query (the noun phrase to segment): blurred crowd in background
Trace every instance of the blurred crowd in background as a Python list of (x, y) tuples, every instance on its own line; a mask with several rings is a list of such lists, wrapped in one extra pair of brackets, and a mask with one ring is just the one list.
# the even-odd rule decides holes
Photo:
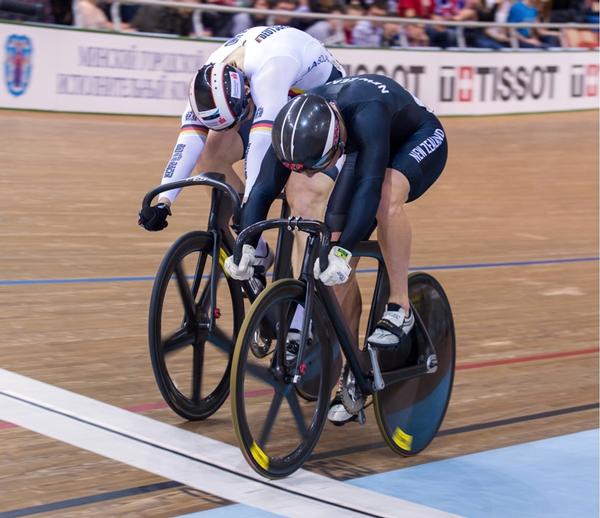
[[(121, 5), (119, 10), (122, 23), (121, 30), (195, 37), (230, 37), (248, 28), (259, 25), (289, 25), (305, 31), (326, 44), (368, 47), (454, 47), (459, 44), (457, 29), (427, 24), (427, 20), (506, 22), (529, 22), (590, 23), (590, 30), (572, 30), (518, 29), (516, 37), (521, 48), (577, 47), (598, 47), (599, 0), (185, 0), (186, 2), (289, 11), (287, 16), (241, 13), (201, 12), (202, 30), (200, 34), (195, 33), (191, 9), (151, 5)], [(113, 29), (110, 0), (0, 0), (0, 17), (76, 26), (92, 29)], [(464, 40), (469, 47), (496, 49), (510, 47), (508, 29), (497, 28), (465, 28)], [(381, 21), (318, 20), (294, 17), (298, 12), (348, 14), (346, 15), (415, 18), (415, 23), (403, 24)], [(4, 6), (22, 2), (36, 8), (35, 16), (2, 10)]]

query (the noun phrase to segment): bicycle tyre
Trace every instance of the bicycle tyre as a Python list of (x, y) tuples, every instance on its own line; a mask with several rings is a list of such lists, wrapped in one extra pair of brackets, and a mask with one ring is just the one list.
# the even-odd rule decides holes
[[(282, 279), (272, 284), (260, 294), (247, 314), (238, 335), (234, 351), (231, 375), (231, 386), (232, 420), (241, 451), (249, 464), (258, 474), (273, 479), (282, 478), (291, 474), (301, 467), (314, 448), (325, 425), (331, 389), (329, 374), (331, 363), (331, 352), (329, 346), (329, 333), (323, 305), (315, 293), (312, 315), (306, 316), (313, 320), (313, 340), (320, 344), (313, 347), (313, 354), (317, 351), (321, 367), (320, 372), (321, 383), (314, 403), (299, 397), (294, 385), (288, 381), (275, 381), (271, 362), (269, 367), (259, 367), (251, 362), (257, 362), (257, 358), (251, 353), (251, 343), (256, 329), (260, 329), (261, 322), (282, 307), (289, 301), (287, 314), (291, 315), (290, 305), (304, 303), (306, 288), (305, 283), (292, 279)], [(305, 422), (305, 436), (287, 452), (293, 433), (285, 434), (270, 433), (272, 429), (277, 427), (276, 418), (279, 413), (285, 396), (292, 415), (295, 407), (305, 409), (314, 404), (308, 427)], [(260, 379), (272, 387), (273, 396), (265, 420), (257, 419), (258, 427), (251, 425), (247, 416), (256, 417), (257, 409), (265, 409), (255, 396), (261, 390), (246, 390), (246, 380)], [(275, 347), (284, 347), (287, 330), (283, 330)], [(287, 453), (280, 455), (271, 454), (281, 444), (281, 440), (285, 443), (283, 447)], [(269, 439), (262, 440), (255, 432), (257, 428), (261, 428), (260, 437), (264, 436), (267, 428)], [(296, 413), (291, 420), (296, 420), (297, 432), (302, 435)], [(275, 445), (269, 444), (270, 436), (276, 436)], [(280, 401), (275, 410), (275, 400)]]
[[(194, 368), (192, 364), (192, 396), (187, 396), (179, 387), (168, 367), (165, 349), (167, 341), (162, 338), (163, 313), (166, 292), (170, 282), (174, 280), (176, 267), (188, 256), (194, 253), (203, 254), (212, 261), (213, 245), (213, 238), (210, 233), (195, 231), (181, 236), (170, 248), (165, 255), (156, 275), (150, 301), (148, 325), (150, 358), (155, 379), (162, 396), (171, 409), (183, 418), (191, 421), (204, 420), (218, 410), (228, 397), (229, 391), (229, 380), (234, 339), (244, 318), (244, 306), (241, 288), (239, 284), (224, 276), (227, 288), (225, 296), (231, 305), (233, 334), (227, 345), (223, 332), (216, 338), (221, 329), (215, 324), (212, 341), (216, 344), (219, 339), (220, 348), (226, 352), (228, 358), (222, 367), (222, 376), (217, 372), (213, 390), (202, 397), (194, 398)], [(211, 341), (211, 336), (205, 336), (202, 345), (202, 362), (204, 362), (204, 346)], [(200, 347), (201, 337), (195, 336), (192, 348)], [(184, 330), (185, 318), (183, 318), (180, 331)], [(200, 375), (204, 374), (203, 363), (200, 367)], [(217, 286), (224, 284), (222, 278)], [(198, 381), (201, 386), (202, 376)], [(222, 264), (218, 267), (221, 272)]]
[[(381, 435), (392, 450), (404, 456), (415, 456), (429, 445), (437, 433), (445, 415), (451, 395), (455, 366), (455, 333), (451, 309), (446, 295), (438, 280), (427, 274), (420, 272), (409, 275), (409, 296), (414, 309), (419, 314), (436, 349), (438, 362), (438, 368), (436, 372), (393, 384), (374, 394), (373, 403), (376, 419)], [(398, 364), (394, 365), (394, 353), (380, 353), (380, 364), (384, 371), (399, 367), (406, 363), (416, 362), (417, 340), (425, 338), (414, 328), (409, 339), (411, 343), (411, 351), (409, 355), (400, 353), (396, 355)]]

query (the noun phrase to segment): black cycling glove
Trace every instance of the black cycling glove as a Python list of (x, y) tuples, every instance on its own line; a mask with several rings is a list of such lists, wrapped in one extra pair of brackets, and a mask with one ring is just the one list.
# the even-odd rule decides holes
[(164, 203), (159, 203), (154, 206), (144, 207), (139, 213), (139, 217), (138, 224), (149, 231), (160, 231), (168, 226), (167, 217), (171, 215), (170, 207)]

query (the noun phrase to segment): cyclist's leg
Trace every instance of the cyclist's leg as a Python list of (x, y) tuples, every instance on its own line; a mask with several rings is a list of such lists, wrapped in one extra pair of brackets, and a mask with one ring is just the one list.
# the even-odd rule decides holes
[[(359, 327), (362, 308), (362, 299), (356, 276), (356, 267), (359, 259), (354, 258), (351, 260), (352, 274), (346, 283), (334, 287), (335, 295), (339, 302), (345, 319), (354, 340), (358, 344)], [(349, 396), (355, 399), (357, 395), (354, 387), (349, 388), (347, 369), (344, 365), (341, 374), (335, 396), (330, 403), (328, 414), (328, 419), (334, 424), (340, 426), (352, 421), (358, 420), (358, 413), (350, 412), (343, 403), (342, 393), (345, 383)], [(336, 237), (334, 233), (334, 239), (339, 239), (339, 232)]]
[[(408, 333), (414, 324), (414, 318), (410, 311), (408, 295), (408, 268), (410, 256), (411, 234), (410, 224), (404, 208), (405, 204), (418, 198), (437, 180), (445, 165), (447, 157), (447, 144), (445, 135), (441, 125), (437, 119), (432, 119), (404, 143), (392, 157), (387, 169), (377, 215), (378, 227), (378, 236), (390, 280), (390, 296), (386, 310), (374, 333), (369, 338), (369, 342), (378, 346), (395, 346), (399, 344), (401, 335)], [(426, 141), (427, 147), (421, 146)]]
[[(334, 184), (334, 180), (325, 174), (316, 174), (309, 177), (301, 174), (292, 174), (287, 183), (285, 191), (287, 200), (290, 206), (291, 214), (295, 216), (300, 216), (305, 219), (323, 220), (329, 194)], [(304, 315), (304, 309), (299, 305), (292, 320), (288, 337), (288, 352), (286, 357), (289, 362), (294, 360), (300, 340), (300, 332)], [(294, 235), (294, 243), (292, 257), (292, 266), (296, 276), (301, 270), (304, 253), (306, 245), (307, 233), (297, 231)]]
[(199, 170), (204, 172), (209, 171), (224, 173), (226, 177), (226, 182), (240, 192), (244, 192), (244, 185), (241, 179), (235, 172), (232, 166), (233, 164), (243, 158), (244, 150), (244, 146), (243, 139), (236, 130), (220, 132), (209, 131), (205, 148), (198, 163)]
[(346, 283), (334, 287), (334, 292), (341, 308), (349, 329), (356, 343), (358, 343), (358, 338), (360, 318), (362, 310), (362, 299), (356, 276), (356, 267), (358, 263), (358, 259), (354, 258), (351, 261), (352, 272), (350, 277)]
[(398, 304), (408, 311), (410, 307), (408, 295), (408, 267), (410, 255), (412, 231), (410, 223), (404, 208), (410, 191), (410, 185), (408, 179), (401, 172), (389, 167), (386, 172), (381, 199), (377, 214), (378, 228), (378, 239), (387, 268), (390, 285), (390, 292), (389, 301)]
[[(305, 219), (315, 219), (321, 221), (323, 220), (326, 207), (334, 182), (329, 176), (319, 173), (310, 177), (300, 174), (292, 174), (289, 179), (286, 186), (286, 196), (293, 216), (300, 216)], [(293, 257), (292, 261), (294, 272), (300, 272), (307, 238), (307, 234), (303, 232), (297, 232), (295, 235), (295, 243)]]

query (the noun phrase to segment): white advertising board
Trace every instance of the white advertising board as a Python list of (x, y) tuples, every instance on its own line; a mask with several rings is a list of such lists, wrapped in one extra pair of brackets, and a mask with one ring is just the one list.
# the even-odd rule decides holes
[[(32, 109), (81, 112), (163, 115), (179, 116), (185, 105), (190, 78), (219, 44), (207, 41), (83, 31), (69, 28), (48, 28), (0, 22), (0, 38), (2, 42), (3, 80), (0, 86), (0, 108)], [(433, 51), (334, 48), (333, 52), (350, 74), (371, 73), (385, 74), (397, 80), (440, 115), (474, 115), (553, 111), (598, 108), (598, 52), (588, 51), (504, 52)]]
[(160, 115), (180, 115), (185, 106), (191, 76), (203, 64), (210, 53), (219, 44), (171, 38), (147, 37), (73, 30), (31, 27), (22, 25), (0, 24), (3, 58), (3, 84), (0, 90), (0, 107), (82, 112), (116, 113)]
[(380, 51), (336, 49), (335, 55), (350, 74), (377, 73), (391, 77), (404, 86), (440, 115), (476, 115), (555, 111), (598, 108), (598, 53), (591, 51), (514, 51), (489, 52), (378, 50)]

